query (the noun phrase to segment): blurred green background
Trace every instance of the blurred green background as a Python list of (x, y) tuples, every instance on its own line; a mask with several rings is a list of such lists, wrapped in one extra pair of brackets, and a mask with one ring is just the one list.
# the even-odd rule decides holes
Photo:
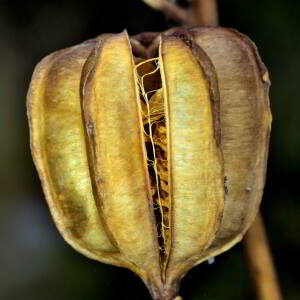
[[(131, 35), (144, 31), (162, 31), (173, 24), (162, 16), (138, 0), (124, 1), (100, 1), (96, 3), (88, 1), (0, 1), (0, 188), (0, 300), (32, 300), (135, 299), (151, 300), (142, 282), (132, 273), (127, 270), (94, 262), (77, 253), (62, 240), (51, 219), (30, 154), (28, 128), (25, 107), (26, 93), (34, 67), (41, 58), (56, 50), (76, 44), (105, 32), (119, 32), (126, 28)], [(265, 63), (269, 70), (272, 83), (271, 92), (271, 105), (274, 118), (266, 186), (262, 206), (262, 211), (284, 297), (288, 300), (300, 300), (300, 278), (297, 266), (300, 244), (300, 204), (298, 191), (300, 175), (300, 129), (299, 122), (300, 112), (299, 81), (300, 59), (300, 0), (265, 0), (239, 1), (218, 1), (221, 26), (232, 27), (244, 33), (254, 40)], [(191, 270), (182, 282), (181, 293), (185, 300), (255, 299), (248, 275), (242, 246), (238, 245), (218, 258), (212, 266), (205, 263)]]

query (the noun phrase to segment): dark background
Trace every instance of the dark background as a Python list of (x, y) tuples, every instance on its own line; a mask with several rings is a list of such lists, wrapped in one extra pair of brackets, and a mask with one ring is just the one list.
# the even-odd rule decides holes
[[(32, 300), (135, 299), (151, 299), (142, 282), (132, 273), (126, 270), (92, 261), (77, 253), (65, 243), (58, 233), (50, 216), (30, 154), (27, 119), (25, 112), (25, 98), (33, 68), (42, 57), (56, 50), (76, 44), (105, 32), (119, 32), (126, 28), (131, 35), (144, 31), (162, 31), (172, 24), (160, 14), (152, 10), (139, 0), (125, 1), (97, 1), (97, 5), (89, 1), (4, 1), (0, 2), (0, 193), (0, 300)], [(300, 105), (299, 93), (300, 47), (300, 1), (267, 0), (237, 1), (219, 1), (220, 22), (222, 26), (232, 27), (248, 35), (257, 45), (260, 53), (269, 70), (272, 83), (271, 92), (271, 105), (274, 118), (266, 186), (262, 206), (262, 210), (285, 300), (300, 300), (299, 273), (297, 266), (300, 252), (300, 203), (299, 199), (300, 141), (299, 127)], [(213, 265), (204, 263), (190, 271), (182, 282), (181, 293), (185, 300), (244, 299), (254, 299), (241, 244), (218, 257)]]

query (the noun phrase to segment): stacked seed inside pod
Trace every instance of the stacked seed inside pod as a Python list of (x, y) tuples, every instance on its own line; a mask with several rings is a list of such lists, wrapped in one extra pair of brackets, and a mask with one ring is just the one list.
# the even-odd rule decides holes
[(164, 106), (164, 102), (161, 79), (159, 67), (158, 58), (151, 58), (143, 61), (136, 65), (140, 94), (142, 112), (142, 116), (144, 127), (145, 146), (147, 151), (148, 170), (149, 174), (156, 222), (157, 224), (158, 237), (161, 255), (161, 259), (164, 260), (169, 236), (169, 200), (168, 177), (167, 144), (166, 124)]

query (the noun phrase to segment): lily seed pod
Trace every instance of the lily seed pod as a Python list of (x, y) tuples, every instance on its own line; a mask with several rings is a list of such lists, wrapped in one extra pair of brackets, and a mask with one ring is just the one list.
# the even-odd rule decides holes
[(27, 104), (31, 138), (31, 150), (54, 221), (65, 240), (78, 251), (90, 258), (103, 262), (131, 269), (143, 280), (155, 300), (178, 300), (179, 281), (192, 267), (227, 250), (240, 241), (257, 214), (264, 187), (271, 120), (268, 95), (269, 83), (267, 70), (261, 61), (254, 45), (248, 38), (234, 30), (220, 28), (198, 27), (189, 29), (176, 28), (164, 33), (145, 33), (129, 38), (126, 32), (103, 35), (73, 47), (53, 53), (42, 60), (35, 69), (28, 94)]

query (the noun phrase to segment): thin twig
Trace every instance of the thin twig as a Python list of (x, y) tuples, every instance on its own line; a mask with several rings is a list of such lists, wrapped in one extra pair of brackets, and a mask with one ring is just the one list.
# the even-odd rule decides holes
[(260, 212), (257, 216), (255, 221), (250, 228), (247, 233), (244, 239), (245, 250), (248, 262), (248, 266), (250, 275), (254, 284), (258, 300), (282, 300), (282, 298), (275, 270), (272, 260), (272, 256), (268, 243), (267, 238), (262, 219)]
[[(273, 264), (271, 251), (270, 251), (267, 238), (265, 231), (264, 226), (260, 212), (259, 212), (254, 222), (245, 236), (244, 241), (245, 250), (248, 260), (248, 268), (255, 286), (257, 297), (258, 300), (282, 300), (279, 284), (277, 280), (275, 268)], [(192, 5), (194, 9), (195, 17), (199, 25), (211, 25), (218, 26), (218, 16), (216, 0), (193, 0)]]
[(172, 19), (182, 25), (209, 25), (216, 26), (218, 23), (218, 18), (217, 5), (216, 0), (192, 0), (191, 8), (184, 9), (175, 3), (168, 0), (142, 0), (154, 9), (162, 11), (166, 17)]
[[(258, 300), (282, 300), (279, 284), (277, 280), (275, 268), (273, 264), (271, 251), (269, 247), (266, 233), (260, 212), (259, 212), (254, 222), (245, 236), (244, 240), (245, 250), (248, 260), (248, 268), (255, 286), (255, 288)], [(202, 25), (218, 25), (218, 16), (216, 0), (193, 0), (192, 4), (195, 10), (194, 12), (197, 22)]]
[[(245, 250), (248, 260), (248, 266), (250, 273), (255, 285), (258, 300), (282, 300), (279, 284), (277, 280), (275, 268), (273, 264), (272, 257), (264, 227), (260, 213), (258, 213), (255, 221), (247, 233), (244, 239)], [(166, 15), (182, 25), (194, 24), (195, 25), (203, 25), (218, 26), (218, 19), (217, 0), (191, 0), (192, 4), (191, 6), (192, 10), (184, 9), (166, 0), (142, 0), (155, 9), (160, 10)]]
[(167, 0), (141, 0), (143, 1), (151, 7), (157, 10), (160, 10), (166, 17), (171, 19), (182, 25), (195, 25), (195, 20), (194, 16), (189, 9), (185, 9), (179, 6), (174, 3)]
[(192, 3), (192, 9), (197, 25), (206, 25), (217, 26), (218, 24), (218, 15), (217, 4), (216, 0), (193, 0)]

